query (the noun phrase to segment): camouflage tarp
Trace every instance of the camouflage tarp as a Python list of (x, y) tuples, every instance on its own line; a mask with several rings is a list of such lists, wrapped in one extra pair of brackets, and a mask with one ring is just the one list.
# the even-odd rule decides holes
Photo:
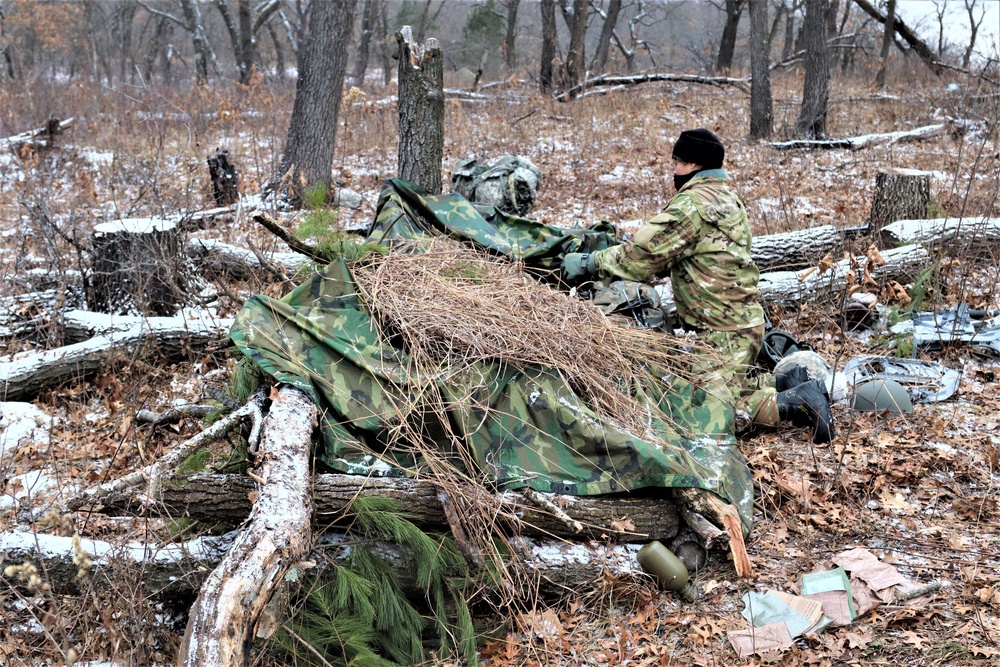
[[(675, 377), (661, 396), (639, 395), (638, 400), (657, 401), (671, 423), (651, 420), (646, 436), (627, 432), (595, 414), (572, 391), (558, 374), (545, 368), (516, 369), (500, 363), (477, 365), (467, 376), (477, 378), (475, 384), (456, 385), (454, 376), (435, 385), (448, 408), (446, 425), (426, 419), (434, 412), (420, 413), (427, 439), (451, 447), (446, 431), (457, 435), (481, 471), (503, 488), (529, 487), (541, 491), (580, 495), (628, 491), (648, 487), (697, 487), (713, 491), (736, 505), (748, 531), (752, 514), (752, 479), (732, 433), (732, 408)], [(415, 370), (406, 352), (379, 338), (369, 310), (358, 294), (348, 264), (337, 260), (279, 301), (262, 295), (251, 298), (237, 317), (231, 336), (238, 347), (277, 380), (293, 384), (310, 394), (320, 408), (322, 436), (316, 459), (336, 471), (365, 474), (398, 474), (419, 464), (409, 453), (385, 449), (391, 433), (403, 417), (397, 406), (410, 404)], [(601, 232), (559, 230), (522, 219), (495, 216), (489, 221), (462, 198), (450, 195), (429, 197), (403, 181), (392, 180), (382, 195), (374, 237), (415, 238), (421, 227), (448, 233), (540, 266), (583, 244), (608, 242)]]

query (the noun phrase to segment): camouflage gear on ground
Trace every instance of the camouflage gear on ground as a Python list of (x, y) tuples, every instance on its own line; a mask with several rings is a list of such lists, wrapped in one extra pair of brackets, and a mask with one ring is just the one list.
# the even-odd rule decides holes
[[(467, 373), (468, 383), (435, 381), (448, 411), (445, 423), (439, 423), (431, 410), (413, 416), (404, 409), (414, 397), (414, 369), (406, 351), (379, 337), (366, 303), (358, 296), (348, 264), (337, 260), (279, 301), (260, 295), (249, 300), (236, 319), (231, 336), (235, 344), (277, 380), (293, 384), (310, 394), (320, 408), (322, 437), (316, 458), (331, 469), (358, 474), (401, 474), (418, 466), (410, 451), (387, 450), (390, 434), (405, 416), (422, 419), (428, 441), (446, 449), (456, 443), (445, 434), (456, 434), (479, 468), (502, 488), (530, 487), (542, 491), (581, 495), (628, 491), (648, 487), (698, 487), (714, 492), (736, 505), (748, 532), (753, 510), (752, 478), (733, 436), (733, 411), (729, 405), (684, 381), (650, 369), (650, 382), (637, 393), (639, 404), (656, 404), (670, 419), (670, 423), (651, 418), (648, 433), (633, 434), (598, 416), (576, 395), (557, 372), (539, 367), (516, 369), (504, 364), (478, 364)], [(487, 219), (457, 195), (433, 196), (395, 178), (384, 189), (373, 236), (417, 241), (427, 233), (446, 233), (525, 261), (530, 267), (561, 261), (562, 253), (610, 242), (605, 232), (561, 230), (492, 212)]]
[(727, 185), (725, 170), (701, 171), (675, 195), (661, 213), (648, 221), (636, 234), (631, 242), (596, 252), (595, 265), (600, 276), (646, 282), (669, 275), (680, 320), (688, 327), (698, 330), (735, 331), (764, 325), (764, 315), (758, 299), (759, 272), (750, 255), (751, 234), (743, 204)]
[(766, 373), (749, 378), (748, 373), (753, 366), (763, 338), (763, 326), (737, 331), (706, 331), (698, 335), (699, 342), (708, 345), (717, 350), (719, 354), (707, 355), (696, 355), (692, 362), (692, 370), (696, 377), (702, 378), (704, 388), (719, 399), (749, 414), (755, 425), (766, 427), (778, 427), (779, 419), (774, 376)]

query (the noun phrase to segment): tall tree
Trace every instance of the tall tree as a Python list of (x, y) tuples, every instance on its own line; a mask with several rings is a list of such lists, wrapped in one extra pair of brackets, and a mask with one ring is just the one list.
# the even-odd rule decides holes
[(257, 36), (260, 30), (281, 6), (280, 0), (266, 0), (255, 5), (249, 0), (236, 0), (236, 17), (234, 21), (232, 9), (226, 0), (216, 0), (215, 4), (222, 18), (229, 36), (237, 67), (240, 84), (248, 84), (258, 59)]
[(306, 190), (319, 185), (329, 188), (330, 184), (338, 118), (353, 23), (355, 0), (319, 0), (310, 3), (306, 40), (299, 54), (298, 65), (299, 72), (285, 149), (281, 160), (278, 186), (294, 200), (300, 203)]
[(585, 41), (587, 26), (587, 14), (588, 0), (572, 0), (571, 10), (569, 1), (562, 5), (564, 19), (570, 30), (570, 41), (566, 59), (566, 82), (567, 88), (572, 88), (582, 81), (585, 74)]
[(751, 104), (750, 137), (757, 139), (770, 138), (773, 130), (773, 105), (769, 74), (770, 70), (770, 58), (768, 16), (768, 0), (748, 0), (751, 26), (750, 39), (751, 73)]
[(803, 97), (799, 115), (795, 127), (796, 135), (808, 138), (824, 138), (826, 131), (826, 120), (828, 105), (830, 72), (829, 61), (829, 53), (826, 30), (826, 12), (829, 0), (805, 0), (806, 10), (803, 32), (803, 45), (806, 51), (805, 60), (805, 78), (803, 88)]
[(725, 7), (726, 18), (715, 65), (715, 72), (721, 72), (731, 69), (733, 63), (739, 22), (747, 0), (725, 0)]
[(196, 0), (177, 0), (181, 10), (183, 18), (178, 17), (168, 12), (157, 9), (140, 0), (139, 4), (152, 14), (160, 16), (169, 20), (179, 26), (190, 34), (195, 53), (197, 79), (199, 83), (207, 83), (210, 72), (214, 73), (218, 71), (216, 56), (207, 37), (200, 9), (200, 3)]
[(12, 48), (8, 41), (5, 30), (4, 23), (4, 13), (3, 0), (0, 0), (0, 56), (2, 56), (4, 68), (7, 75), (10, 79), (16, 79), (16, 74), (13, 57)]
[(506, 30), (503, 42), (501, 47), (503, 52), (505, 66), (508, 71), (513, 71), (516, 67), (516, 55), (515, 42), (517, 34), (517, 18), (520, 0), (506, 0), (502, 3), (506, 8)]
[(986, 10), (984, 6), (979, 6), (980, 10), (978, 20), (975, 15), (977, 5), (977, 0), (964, 0), (964, 4), (968, 15), (970, 31), (970, 36), (968, 45), (964, 53), (963, 58), (962, 66), (965, 70), (969, 68), (979, 29), (984, 19)]
[(597, 72), (603, 71), (609, 58), (610, 48), (610, 44), (616, 28), (622, 4), (622, 0), (610, 0), (608, 6), (606, 13), (601, 11), (604, 21), (595, 52), (591, 65), (591, 69)]
[(555, 82), (553, 70), (557, 44), (557, 38), (555, 12), (555, 0), (540, 0), (540, 7), (542, 30), (542, 38), (539, 73), (539, 86), (541, 92), (547, 94), (553, 91)]
[(887, 0), (886, 20), (884, 26), (880, 54), (880, 67), (876, 77), (875, 83), (877, 88), (882, 89), (885, 87), (886, 72), (889, 58), (889, 53), (893, 43), (896, 6), (896, 0)]
[(785, 0), (785, 15), (786, 17), (781, 57), (781, 61), (787, 61), (793, 57), (795, 53), (795, 37), (796, 13), (801, 5), (801, 0)]
[(378, 0), (364, 0), (362, 15), (362, 22), (356, 59), (351, 75), (352, 82), (357, 85), (363, 82), (368, 65), (371, 43), (378, 15)]

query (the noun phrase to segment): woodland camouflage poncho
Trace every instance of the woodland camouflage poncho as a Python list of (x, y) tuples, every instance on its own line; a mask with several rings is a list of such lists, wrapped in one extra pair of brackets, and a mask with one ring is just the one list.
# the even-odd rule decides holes
[[(673, 423), (651, 421), (648, 435), (628, 433), (592, 412), (553, 370), (540, 367), (516, 369), (504, 364), (478, 363), (470, 375), (480, 379), (464, 387), (442, 382), (438, 388), (445, 400), (469, 398), (447, 414), (448, 424), (425, 423), (426, 437), (450, 448), (446, 432), (456, 434), (481, 471), (503, 488), (529, 487), (540, 491), (582, 495), (627, 491), (648, 487), (698, 487), (713, 491), (736, 505), (748, 531), (752, 514), (752, 479), (732, 433), (732, 408), (681, 379), (671, 379), (667, 393), (639, 399), (657, 402)], [(407, 452), (385, 449), (389, 431), (400, 422), (400, 409), (410, 398), (412, 372), (407, 352), (379, 338), (369, 309), (358, 295), (348, 263), (336, 260), (281, 300), (258, 295), (249, 300), (237, 318), (231, 336), (238, 347), (277, 380), (297, 386), (313, 397), (320, 409), (322, 438), (316, 458), (331, 469), (348, 473), (400, 475), (420, 464)], [(392, 178), (383, 190), (370, 240), (413, 239), (429, 234), (446, 234), (525, 262), (528, 267), (557, 266), (563, 253), (605, 247), (615, 242), (610, 229), (562, 230), (486, 208), (482, 213), (458, 195), (429, 196), (410, 183)]]

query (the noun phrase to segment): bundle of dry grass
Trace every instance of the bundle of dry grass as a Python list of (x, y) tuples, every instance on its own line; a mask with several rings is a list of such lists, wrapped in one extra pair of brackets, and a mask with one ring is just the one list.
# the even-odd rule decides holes
[(684, 356), (691, 353), (692, 340), (660, 332), (618, 325), (591, 304), (541, 284), (524, 274), (522, 265), (481, 253), (446, 239), (437, 239), (422, 254), (395, 253), (354, 268), (355, 279), (382, 325), (400, 337), (418, 368), (440, 375), (443, 368), (456, 373), (476, 362), (501, 362), (521, 369), (539, 365), (556, 370), (595, 412), (641, 434), (650, 419), (649, 408), (633, 398), (636, 391), (649, 390), (663, 371), (682, 377), (688, 374)]

